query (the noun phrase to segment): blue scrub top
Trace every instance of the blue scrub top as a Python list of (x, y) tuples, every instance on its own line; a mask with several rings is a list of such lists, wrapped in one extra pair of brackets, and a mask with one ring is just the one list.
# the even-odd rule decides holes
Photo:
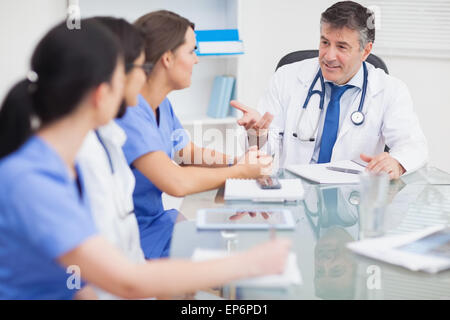
[(124, 117), (116, 121), (127, 134), (127, 140), (123, 147), (123, 151), (136, 179), (136, 185), (133, 196), (135, 211), (139, 227), (142, 248), (147, 259), (169, 256), (170, 243), (174, 224), (179, 212), (175, 210), (164, 210), (161, 196), (162, 192), (148, 179), (132, 165), (135, 160), (148, 153), (158, 151), (164, 151), (172, 160), (175, 153), (185, 147), (189, 143), (189, 138), (175, 114), (167, 97), (159, 106), (159, 126), (152, 108), (140, 94), (138, 100), (138, 105), (134, 107), (128, 107)]
[(57, 258), (77, 247), (90, 237), (98, 233), (92, 219), (81, 173), (77, 170), (82, 194), (78, 190), (77, 183), (70, 175), (67, 167), (57, 153), (39, 137), (33, 136), (18, 151), (0, 160), (0, 299), (72, 299), (77, 289), (68, 289), (67, 282), (72, 274), (66, 272), (66, 268), (57, 263)]

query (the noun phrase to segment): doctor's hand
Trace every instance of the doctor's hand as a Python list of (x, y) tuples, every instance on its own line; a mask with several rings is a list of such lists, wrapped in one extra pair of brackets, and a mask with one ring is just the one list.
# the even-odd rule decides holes
[(397, 179), (406, 171), (402, 165), (387, 152), (384, 152), (376, 156), (372, 157), (360, 153), (360, 157), (363, 161), (368, 162), (366, 169), (374, 173), (378, 173), (383, 171), (388, 173), (391, 179)]
[(256, 110), (252, 108), (246, 106), (235, 100), (230, 102), (231, 106), (243, 112), (243, 117), (236, 122), (241, 126), (245, 127), (246, 131), (252, 131), (259, 136), (263, 135), (267, 135), (267, 131), (273, 119), (273, 115), (267, 112), (261, 117), (260, 113)]

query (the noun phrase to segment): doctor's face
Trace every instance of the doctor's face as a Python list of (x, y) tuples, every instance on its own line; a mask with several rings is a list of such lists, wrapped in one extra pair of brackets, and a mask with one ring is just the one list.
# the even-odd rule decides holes
[(330, 24), (323, 23), (321, 27), (321, 36), (319, 50), (319, 62), (324, 78), (335, 83), (340, 85), (345, 84), (357, 73), (362, 63), (370, 53), (372, 46), (371, 42), (367, 44), (365, 48), (361, 51), (359, 39), (359, 32), (345, 27), (338, 29), (332, 28)]

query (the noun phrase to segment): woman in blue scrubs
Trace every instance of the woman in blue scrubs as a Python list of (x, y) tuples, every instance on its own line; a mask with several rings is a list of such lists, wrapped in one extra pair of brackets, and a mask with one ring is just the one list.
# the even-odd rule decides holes
[(84, 21), (81, 30), (70, 31), (64, 23), (53, 28), (39, 43), (33, 55), (28, 79), (21, 81), (8, 93), (0, 112), (0, 298), (17, 299), (71, 299), (78, 290), (70, 290), (66, 284), (68, 274), (60, 263), (63, 256), (98, 233), (90, 214), (83, 177), (75, 160), (76, 153), (88, 131), (100, 123), (110, 119), (116, 114), (122, 98), (124, 67), (119, 47), (114, 38), (105, 28), (91, 22)]
[[(164, 210), (161, 196), (163, 192), (173, 196), (180, 197), (190, 194), (217, 188), (224, 184), (226, 178), (257, 178), (270, 171), (271, 158), (259, 154), (254, 149), (240, 161), (215, 151), (196, 147), (189, 139), (178, 119), (167, 96), (172, 91), (190, 87), (193, 66), (199, 61), (195, 53), (196, 42), (193, 23), (174, 13), (162, 10), (150, 13), (138, 19), (135, 24), (144, 35), (145, 40), (146, 62), (152, 64), (153, 68), (141, 92), (137, 106), (128, 109), (124, 117), (116, 122), (125, 130), (128, 138), (123, 148), (126, 157), (136, 178), (134, 197), (135, 212), (138, 220), (141, 237), (141, 245), (147, 258), (168, 257), (173, 227), (180, 214), (175, 210)], [(190, 166), (180, 166), (173, 162), (173, 160), (182, 160), (181, 164)], [(193, 156), (196, 154), (202, 155), (201, 159)]]
[(91, 215), (83, 177), (76, 160), (76, 154), (89, 131), (107, 123), (116, 116), (122, 97), (125, 79), (123, 59), (115, 39), (105, 28), (92, 21), (81, 20), (81, 30), (68, 30), (65, 22), (53, 28), (40, 42), (32, 56), (31, 70), (27, 79), (20, 82), (9, 92), (0, 110), (0, 299), (51, 299), (94, 298), (93, 293), (79, 288), (84, 284), (79, 278), (117, 296), (128, 298), (142, 298), (160, 295), (167, 296), (215, 286), (240, 278), (282, 272), (290, 243), (280, 240), (267, 243), (231, 257), (207, 262), (171, 261), (158, 261), (140, 264), (130, 261), (104, 237), (99, 235)]

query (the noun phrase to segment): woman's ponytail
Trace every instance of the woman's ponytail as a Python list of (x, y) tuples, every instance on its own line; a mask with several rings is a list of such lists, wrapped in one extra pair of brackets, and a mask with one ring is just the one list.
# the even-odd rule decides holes
[(34, 113), (33, 108), (33, 102), (32, 95), (35, 84), (30, 82), (30, 80), (26, 79), (19, 82), (9, 91), (0, 108), (0, 158), (1, 158), (17, 150), (32, 134), (31, 120)]
[[(21, 81), (14, 86), (7, 95), (0, 110), (0, 159), (18, 149), (36, 130), (39, 125), (45, 126), (66, 116), (75, 110), (88, 92), (106, 82), (110, 83), (114, 71), (119, 61), (123, 59), (122, 51), (118, 42), (113, 34), (104, 26), (94, 20), (82, 20), (82, 28), (78, 30), (69, 30), (64, 22), (60, 23), (49, 31), (38, 44), (32, 56), (30, 67), (33, 71), (29, 72), (26, 80)], [(38, 125), (34, 124), (38, 118)]]

